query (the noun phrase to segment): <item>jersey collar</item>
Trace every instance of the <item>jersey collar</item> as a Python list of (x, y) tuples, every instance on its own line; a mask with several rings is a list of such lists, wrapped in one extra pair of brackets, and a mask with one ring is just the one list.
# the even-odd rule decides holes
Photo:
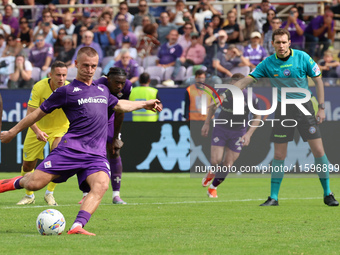
[[(291, 57), (295, 56), (294, 55), (294, 50), (291, 48), (290, 47), (291, 53)], [(275, 58), (278, 59), (279, 59), (277, 56), (276, 52), (275, 54)]]

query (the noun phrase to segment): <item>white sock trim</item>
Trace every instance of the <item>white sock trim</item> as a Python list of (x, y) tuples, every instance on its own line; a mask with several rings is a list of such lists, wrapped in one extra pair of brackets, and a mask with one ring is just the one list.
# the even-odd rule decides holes
[(113, 191), (112, 199), (117, 196), (120, 196), (120, 191)]
[(75, 222), (72, 226), (70, 230), (71, 230), (77, 227), (77, 226), (81, 226), (82, 228), (82, 224), (80, 223)]

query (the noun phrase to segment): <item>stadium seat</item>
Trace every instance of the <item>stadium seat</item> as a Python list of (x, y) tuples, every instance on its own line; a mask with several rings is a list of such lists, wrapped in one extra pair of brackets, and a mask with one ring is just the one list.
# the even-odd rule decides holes
[(104, 57), (102, 61), (101, 62), (100, 66), (103, 68), (112, 60), (113, 60), (113, 56), (107, 56), (109, 57)]
[(47, 78), (48, 74), (51, 70), (50, 66), (47, 70), (43, 71), (41, 71), (40, 75), (40, 79), (42, 79)]
[[(175, 81), (182, 81), (186, 79), (186, 69), (183, 65), (182, 67), (181, 65), (180, 70), (178, 74), (176, 78), (175, 76)], [(165, 69), (164, 80), (168, 80), (171, 79), (171, 76), (174, 70), (174, 67), (172, 66), (170, 67), (168, 67)]]
[(336, 72), (338, 77), (340, 78), (340, 64), (338, 67), (337, 65)]
[(102, 68), (101, 67), (97, 67), (96, 71), (93, 77), (93, 80), (99, 79), (102, 75)]
[(145, 70), (145, 72), (149, 74), (151, 80), (157, 80), (157, 83), (160, 84), (163, 79), (164, 81), (164, 75), (165, 69), (163, 67), (155, 66), (150, 66), (152, 67), (147, 67)]
[(143, 65), (144, 69), (147, 69), (147, 67), (154, 66), (156, 66), (156, 60), (159, 58), (156, 56), (148, 56), (144, 58), (143, 61)]
[[(185, 78), (188, 79), (192, 76), (194, 75), (193, 72), (193, 66), (189, 66), (186, 70), (186, 73)], [(201, 70), (206, 71), (207, 69), (207, 67), (202, 65), (199, 70)]]
[(67, 77), (66, 79), (71, 82), (73, 81), (74, 78), (75, 80), (77, 73), (77, 68), (75, 67), (69, 67), (68, 70)]
[(36, 82), (40, 81), (41, 77), (41, 69), (38, 67), (33, 67), (32, 72), (32, 79)]
[(248, 66), (243, 66), (239, 67), (235, 67), (230, 70), (231, 73), (233, 74), (240, 73), (244, 75), (245, 76), (247, 76), (250, 72), (250, 67)]
[(142, 66), (138, 66), (138, 69), (139, 75), (143, 73), (144, 72), (144, 68)]

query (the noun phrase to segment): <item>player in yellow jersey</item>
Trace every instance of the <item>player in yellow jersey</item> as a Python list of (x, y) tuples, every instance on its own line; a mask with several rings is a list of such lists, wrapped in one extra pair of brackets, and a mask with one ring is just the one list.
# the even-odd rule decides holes
[[(60, 141), (62, 136), (67, 132), (69, 126), (69, 122), (65, 114), (62, 109), (57, 109), (51, 113), (47, 115), (33, 125), (28, 129), (24, 143), (23, 152), (23, 163), (21, 171), (21, 174), (24, 175), (29, 172), (33, 172), (38, 160), (44, 158), (43, 152), (46, 142), (49, 142), (50, 150), (53, 150), (57, 146)], [(52, 93), (56, 89), (69, 83), (66, 79), (67, 73), (67, 67), (62, 61), (55, 61), (51, 67), (50, 78), (43, 79), (35, 84), (32, 90), (28, 104), (27, 115), (31, 113), (41, 105)], [(57, 205), (53, 195), (56, 184), (52, 182), (48, 184), (44, 199), (50, 205)], [(26, 190), (26, 195), (16, 205), (20, 205), (35, 204), (35, 197), (33, 191)]]

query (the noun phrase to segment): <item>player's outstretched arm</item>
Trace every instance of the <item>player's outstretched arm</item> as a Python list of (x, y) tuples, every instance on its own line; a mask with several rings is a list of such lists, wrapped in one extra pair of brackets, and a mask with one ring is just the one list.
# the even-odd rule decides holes
[(240, 88), (241, 90), (245, 88), (255, 80), (251, 77), (248, 76), (236, 82), (234, 85)]
[(3, 131), (0, 136), (0, 139), (2, 143), (8, 143), (20, 132), (26, 128), (30, 127), (33, 124), (39, 120), (47, 114), (44, 112), (39, 108), (35, 110), (35, 111), (28, 115), (23, 119), (16, 125), (11, 129), (8, 131)]
[[(47, 139), (48, 135), (44, 132), (38, 128), (38, 127), (35, 123), (29, 127), (33, 130), (36, 135), (37, 139), (40, 141), (47, 142)], [(30, 114), (36, 110), (38, 108), (35, 108), (28, 106), (26, 116)]]
[(157, 99), (145, 101), (132, 101), (120, 99), (117, 104), (113, 109), (118, 112), (129, 112), (141, 109), (151, 110), (155, 112), (156, 111), (162, 111), (162, 106), (160, 105), (160, 101)]

